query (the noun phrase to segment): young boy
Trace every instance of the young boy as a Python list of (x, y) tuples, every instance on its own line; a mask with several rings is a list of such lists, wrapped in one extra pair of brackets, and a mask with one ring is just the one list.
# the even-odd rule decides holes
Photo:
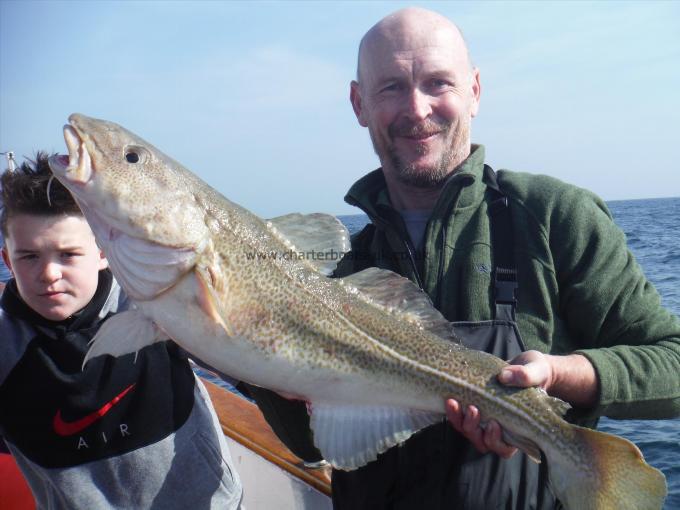
[(220, 427), (203, 385), (194, 375), (185, 356), (172, 341), (161, 342), (124, 357), (99, 356), (81, 367), (89, 342), (107, 317), (125, 308), (126, 300), (107, 267), (107, 260), (95, 242), (94, 236), (68, 191), (51, 175), (45, 154), (38, 154), (36, 163), (5, 172), (1, 178), (4, 207), (0, 219), (4, 243), (1, 256), (13, 274), (0, 300), (0, 431), (33, 491), (38, 508), (81, 509), (118, 508), (135, 509), (238, 508), (241, 497), (241, 484), (234, 470)]

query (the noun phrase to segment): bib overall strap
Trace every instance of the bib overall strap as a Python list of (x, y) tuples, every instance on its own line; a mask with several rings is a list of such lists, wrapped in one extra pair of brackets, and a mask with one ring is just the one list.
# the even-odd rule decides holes
[(514, 255), (514, 240), (509, 200), (499, 188), (495, 172), (486, 164), (484, 170), (484, 181), (492, 192), (492, 200), (489, 206), (490, 218), (491, 242), (494, 264), (494, 268), (492, 273), (495, 287), (494, 299), (495, 303), (495, 319), (502, 320), (515, 320), (517, 302), (516, 298), (517, 282), (517, 273)]

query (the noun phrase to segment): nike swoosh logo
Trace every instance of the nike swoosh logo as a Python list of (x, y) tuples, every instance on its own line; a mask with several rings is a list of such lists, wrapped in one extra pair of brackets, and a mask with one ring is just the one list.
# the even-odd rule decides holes
[(56, 434), (63, 436), (68, 436), (76, 434), (89, 426), (109, 412), (111, 408), (119, 402), (128, 392), (132, 390), (136, 383), (133, 383), (111, 400), (105, 404), (99, 409), (80, 419), (70, 422), (65, 422), (61, 416), (61, 410), (58, 410), (53, 420), (53, 428)]

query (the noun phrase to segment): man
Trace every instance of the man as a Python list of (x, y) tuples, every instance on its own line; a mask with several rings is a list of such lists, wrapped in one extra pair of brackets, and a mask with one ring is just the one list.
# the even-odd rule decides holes
[[(625, 238), (613, 222), (603, 202), (590, 193), (547, 177), (505, 172), (494, 173), (484, 162), (484, 147), (470, 144), (470, 123), (478, 111), (481, 91), (479, 71), (472, 66), (461, 33), (448, 19), (427, 10), (409, 8), (391, 14), (369, 30), (360, 44), (357, 79), (351, 85), (351, 102), (360, 125), (367, 127), (382, 167), (357, 181), (344, 199), (366, 212), (372, 223), (352, 238), (352, 253), (339, 263), (335, 276), (344, 276), (372, 265), (390, 269), (412, 279), (428, 293), (436, 307), (451, 321), (465, 344), (513, 360), (499, 375), (500, 382), (517, 386), (538, 386), (573, 405), (568, 419), (592, 427), (600, 414), (620, 418), (663, 418), (680, 415), (680, 321), (660, 306), (658, 296), (626, 248)], [(333, 497), (335, 508), (554, 508), (560, 505), (549, 489), (545, 464), (536, 464), (503, 441), (500, 426), (492, 421), (483, 430), (480, 415), (474, 405), (464, 409), (453, 399), (446, 403), (449, 424), (433, 425), (359, 470), (333, 473)], [(274, 424), (288, 438), (295, 436), (292, 415)], [(265, 415), (282, 414), (285, 404), (275, 405), (263, 397)], [(301, 451), (302, 440), (290, 442)]]
[[(373, 144), (382, 164), (382, 173), (392, 206), (406, 217), (406, 225), (414, 245), (425, 235), (425, 223), (418, 229), (408, 221), (411, 212), (423, 211), (429, 217), (449, 176), (467, 159), (471, 152), (470, 135), (471, 119), (477, 114), (481, 90), (479, 70), (472, 67), (462, 36), (451, 22), (434, 13), (419, 9), (409, 9), (394, 14), (372, 28), (363, 39), (360, 49), (358, 80), (351, 84), (351, 102), (360, 124), (368, 128)], [(544, 356), (537, 352), (521, 357), (528, 365), (513, 367), (502, 382), (521, 386), (538, 385), (565, 400), (585, 406), (594, 404), (597, 396), (597, 379), (594, 368), (585, 356), (579, 354), (557, 358)], [(482, 450), (491, 449), (508, 456), (514, 451), (500, 442), (499, 428), (493, 424), (482, 437), (477, 410), (461, 411), (454, 400), (448, 405), (451, 421), (459, 431), (471, 432), (468, 437)]]

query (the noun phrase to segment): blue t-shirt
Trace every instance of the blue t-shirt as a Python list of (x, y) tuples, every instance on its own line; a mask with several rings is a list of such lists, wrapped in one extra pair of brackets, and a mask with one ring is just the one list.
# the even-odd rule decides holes
[(424, 238), (428, 220), (431, 215), (431, 210), (419, 210), (403, 210), (399, 211), (404, 221), (408, 233), (415, 248), (418, 250), (420, 249)]

